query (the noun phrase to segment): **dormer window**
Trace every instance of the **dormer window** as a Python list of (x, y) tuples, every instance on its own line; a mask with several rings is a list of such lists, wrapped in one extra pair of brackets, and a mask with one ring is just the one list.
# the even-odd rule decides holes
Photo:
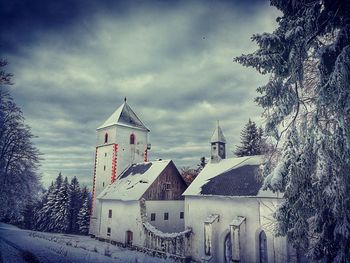
[(107, 143), (108, 141), (108, 133), (105, 133), (105, 136), (104, 143)]
[(132, 134), (130, 136), (130, 144), (135, 144), (135, 136), (136, 135)]

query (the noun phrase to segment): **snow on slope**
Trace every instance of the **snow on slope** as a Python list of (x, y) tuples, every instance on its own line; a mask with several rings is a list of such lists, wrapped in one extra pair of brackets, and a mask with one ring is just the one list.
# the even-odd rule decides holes
[[(139, 200), (151, 185), (158, 177), (161, 173), (172, 160), (162, 160), (160, 161), (147, 162), (136, 164), (134, 164), (127, 169), (119, 176), (115, 182), (107, 187), (98, 195), (98, 199), (131, 201), (129, 200)], [(141, 166), (150, 166), (146, 171), (138, 172), (129, 174), (129, 171), (138, 170), (137, 168)], [(124, 177), (125, 172), (129, 176)]]
[(104, 242), (101, 242), (86, 236), (59, 234), (45, 233), (19, 229), (8, 224), (0, 223), (0, 262), (6, 263), (25, 262), (21, 257), (21, 252), (28, 251), (36, 257), (40, 263), (57, 263), (61, 262), (78, 263), (82, 262), (87, 263), (107, 263), (111, 262), (118, 263), (154, 263), (175, 262), (168, 259), (155, 258), (142, 253), (115, 246)]

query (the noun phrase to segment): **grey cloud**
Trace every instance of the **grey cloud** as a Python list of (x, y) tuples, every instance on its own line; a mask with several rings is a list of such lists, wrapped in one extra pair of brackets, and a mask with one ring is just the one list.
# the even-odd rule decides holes
[(171, 9), (165, 4), (150, 5), (145, 3), (127, 8), (125, 12), (116, 14), (100, 9), (88, 19), (83, 16), (56, 34), (41, 29), (36, 37), (38, 41), (17, 47), (21, 52), (8, 54), (15, 83), (13, 93), (17, 102), (22, 108), (34, 134), (40, 136), (34, 141), (44, 154), (41, 170), (46, 185), (60, 172), (70, 177), (75, 175), (86, 184), (91, 184), (94, 158), (95, 130), (122, 102), (125, 95), (131, 106), (151, 131), (150, 137), (153, 147), (150, 153), (151, 158), (173, 159), (179, 167), (198, 163), (200, 156), (209, 156), (209, 141), (216, 120), (220, 119), (222, 127), (227, 138), (229, 155), (239, 141), (239, 134), (248, 118), (261, 122), (259, 116), (261, 111), (254, 103), (255, 89), (266, 81), (266, 77), (259, 76), (254, 70), (243, 68), (231, 61), (234, 56), (254, 50), (255, 46), (249, 40), (252, 33), (272, 30), (277, 13), (264, 3), (257, 3), (251, 7), (223, 2), (211, 2), (206, 5), (191, 1), (174, 4)]

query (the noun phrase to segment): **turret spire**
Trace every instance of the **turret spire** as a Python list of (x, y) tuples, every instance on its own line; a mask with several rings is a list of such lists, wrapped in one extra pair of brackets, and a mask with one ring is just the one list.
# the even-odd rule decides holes
[(216, 128), (215, 129), (211, 138), (211, 159), (213, 162), (217, 162), (221, 160), (226, 158), (226, 151), (225, 147), (226, 143), (226, 140), (219, 124), (219, 120), (217, 120)]

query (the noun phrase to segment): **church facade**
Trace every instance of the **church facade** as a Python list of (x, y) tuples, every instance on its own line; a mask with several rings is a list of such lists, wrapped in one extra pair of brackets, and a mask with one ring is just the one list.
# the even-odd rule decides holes
[(170, 257), (182, 262), (211, 262), (215, 263), (238, 262), (256, 262), (263, 263), (296, 262), (293, 251), (289, 247), (285, 238), (276, 238), (274, 234), (274, 220), (272, 216), (282, 198), (280, 194), (262, 190), (262, 179), (259, 175), (259, 170), (263, 164), (262, 156), (255, 156), (236, 158), (226, 158), (226, 140), (218, 122), (211, 138), (211, 160), (191, 184), (187, 187), (176, 167), (171, 160), (148, 161), (148, 153), (150, 146), (148, 139), (149, 129), (143, 124), (126, 101), (97, 130), (97, 139), (93, 191), (93, 203), (90, 227), (90, 234), (95, 237), (164, 257)]

